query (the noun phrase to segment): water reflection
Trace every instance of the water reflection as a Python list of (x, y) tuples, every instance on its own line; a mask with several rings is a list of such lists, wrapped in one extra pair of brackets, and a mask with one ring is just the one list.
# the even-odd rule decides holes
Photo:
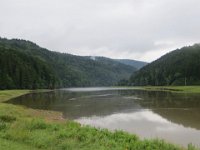
[(144, 138), (161, 138), (165, 139), (170, 142), (177, 144), (177, 143), (186, 146), (191, 142), (196, 145), (200, 147), (200, 131), (192, 128), (185, 128), (184, 126), (177, 124), (171, 122), (157, 114), (149, 110), (141, 110), (141, 111), (130, 113), (120, 113), (102, 117), (97, 116), (89, 117), (85, 117), (75, 120), (83, 124), (90, 125), (92, 125), (96, 127), (100, 127), (107, 128), (113, 130), (118, 129), (127, 131), (131, 133), (135, 133), (139, 135)]
[(122, 88), (123, 89), (107, 88), (75, 88), (73, 89), (64, 89), (46, 93), (32, 93), (9, 101), (9, 103), (24, 105), (31, 108), (61, 111), (66, 118), (76, 120), (83, 124), (90, 124), (99, 127), (103, 127), (111, 129), (121, 129), (132, 133), (136, 133), (142, 137), (148, 138), (157, 137), (166, 139), (169, 141), (184, 145), (185, 145), (191, 142), (200, 146), (200, 99), (200, 94), (175, 94), (167, 92), (152, 92), (133, 90)]
[(52, 110), (59, 111), (63, 112), (64, 117), (68, 118), (69, 119), (76, 119), (82, 117), (89, 117), (95, 115), (99, 116), (103, 116), (111, 114), (118, 112), (128, 112), (133, 110), (134, 109), (136, 111), (142, 107), (139, 104), (134, 101), (138, 99), (136, 96), (127, 97), (122, 95), (123, 91), (108, 91), (86, 92), (79, 92), (57, 91), (53, 91), (55, 92), (41, 93), (35, 93), (26, 95), (9, 101), (9, 103), (24, 105), (31, 108), (38, 109)]

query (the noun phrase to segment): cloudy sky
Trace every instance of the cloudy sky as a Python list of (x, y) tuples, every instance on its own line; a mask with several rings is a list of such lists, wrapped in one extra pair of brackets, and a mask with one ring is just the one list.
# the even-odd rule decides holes
[(10, 38), (19, 38), (33, 41), (34, 42), (41, 46), (51, 50), (75, 54), (82, 55), (96, 55), (105, 56), (113, 58), (127, 58), (146, 61), (149, 62), (174, 49), (200, 42), (200, 0), (0, 0), (0, 36)]

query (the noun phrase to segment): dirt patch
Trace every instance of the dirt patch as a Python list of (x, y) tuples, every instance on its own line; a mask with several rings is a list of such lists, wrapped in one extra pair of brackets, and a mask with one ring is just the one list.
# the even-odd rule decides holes
[(65, 122), (66, 120), (63, 116), (61, 112), (51, 111), (46, 110), (32, 109), (28, 109), (28, 114), (31, 116), (39, 118), (42, 118), (49, 122)]

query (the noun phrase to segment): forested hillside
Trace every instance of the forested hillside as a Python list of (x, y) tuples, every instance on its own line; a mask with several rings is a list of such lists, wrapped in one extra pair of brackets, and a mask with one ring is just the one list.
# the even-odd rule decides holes
[(9, 40), (4, 38), (0, 38), (0, 89), (23, 88), (47, 88), (64, 87), (87, 86), (104, 86), (113, 85), (120, 80), (129, 78), (132, 73), (136, 70), (134, 67), (120, 63), (108, 58), (101, 59), (97, 60), (93, 60), (87, 57), (78, 56), (56, 52), (50, 51), (46, 49), (40, 47), (34, 43), (28, 41), (15, 39)]
[(124, 64), (132, 66), (136, 68), (137, 69), (139, 69), (143, 67), (148, 64), (148, 63), (141, 61), (134, 60), (128, 59), (115, 59), (115, 60)]
[(144, 67), (141, 69), (131, 77), (130, 82), (131, 85), (200, 85), (200, 44), (195, 44), (195, 45), (178, 49), (163, 56), (157, 60)]

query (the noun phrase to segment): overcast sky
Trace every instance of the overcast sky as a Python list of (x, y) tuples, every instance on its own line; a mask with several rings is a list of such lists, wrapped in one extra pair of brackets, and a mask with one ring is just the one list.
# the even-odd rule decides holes
[(0, 36), (10, 38), (19, 38), (32, 41), (43, 47), (47, 48), (51, 50), (75, 54), (82, 55), (86, 55), (105, 56), (113, 58), (127, 58), (146, 61), (149, 62), (174, 49), (200, 42), (200, 0), (0, 0)]

